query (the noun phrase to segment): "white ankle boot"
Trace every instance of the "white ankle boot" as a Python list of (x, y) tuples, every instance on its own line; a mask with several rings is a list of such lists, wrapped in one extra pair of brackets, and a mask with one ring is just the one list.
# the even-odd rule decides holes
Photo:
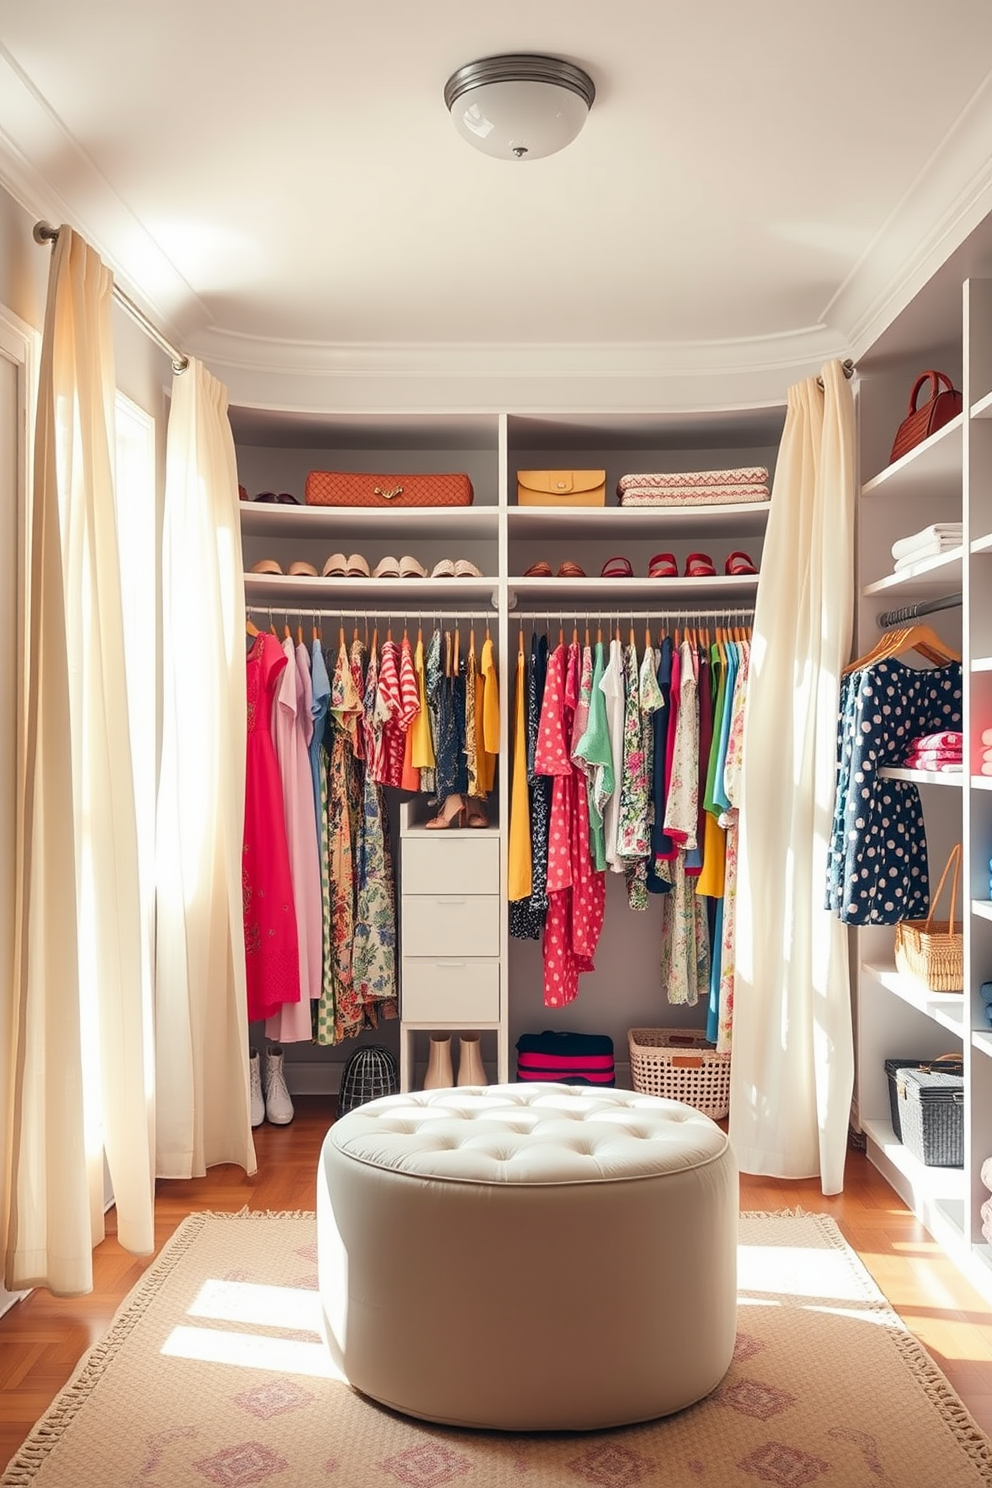
[(265, 1115), (270, 1123), (282, 1125), (290, 1123), (293, 1119), (295, 1112), (285, 1080), (283, 1069), (283, 1050), (281, 1045), (273, 1045), (268, 1049), (266, 1057), (265, 1104)]
[(250, 1119), (251, 1127), (255, 1128), (262, 1124), (265, 1118), (265, 1105), (262, 1092), (260, 1060), (258, 1050), (251, 1049), (250, 1054)]

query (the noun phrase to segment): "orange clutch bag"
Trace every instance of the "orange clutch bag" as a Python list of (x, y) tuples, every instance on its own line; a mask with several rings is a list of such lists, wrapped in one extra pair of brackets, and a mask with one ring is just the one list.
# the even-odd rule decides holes
[(517, 504), (551, 506), (605, 506), (606, 470), (517, 470)]

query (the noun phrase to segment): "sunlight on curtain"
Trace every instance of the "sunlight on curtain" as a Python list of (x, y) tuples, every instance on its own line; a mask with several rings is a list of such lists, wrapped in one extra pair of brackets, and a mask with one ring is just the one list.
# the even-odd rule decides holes
[(168, 436), (163, 548), (163, 737), (157, 814), (156, 943), (157, 1175), (178, 1178), (201, 1176), (210, 1165), (228, 1162), (256, 1171), (250, 1122), (247, 1012), (241, 891), (246, 739), (244, 587), (236, 462), (226, 389), (193, 359), (174, 381)]
[(846, 927), (823, 907), (835, 788), (840, 676), (849, 657), (853, 619), (853, 552), (855, 472), (853, 396), (839, 361), (822, 368), (823, 390), (813, 378), (791, 388), (770, 507), (754, 623), (750, 689), (744, 730), (730, 1133), (741, 1169), (749, 1173), (787, 1178), (819, 1176), (824, 1194), (841, 1192), (853, 1085), (853, 1040)]
[(14, 1114), (11, 1144), (11, 1208), (5, 1247), (5, 1279), (8, 1286), (48, 1285), (56, 1294), (88, 1291), (92, 1284), (92, 1249), (103, 1235), (104, 1151), (116, 1199), (119, 1240), (129, 1251), (144, 1254), (154, 1249), (151, 1093), (145, 1082), (151, 1029), (141, 1002), (138, 868), (113, 475), (114, 395), (110, 273), (84, 241), (63, 225), (53, 255), (40, 368), (34, 482), (28, 505), (26, 677), (18, 781)]

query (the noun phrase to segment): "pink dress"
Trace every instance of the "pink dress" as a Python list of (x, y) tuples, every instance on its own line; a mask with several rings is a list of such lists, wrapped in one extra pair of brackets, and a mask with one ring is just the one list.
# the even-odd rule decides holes
[(579, 695), (579, 647), (573, 644), (567, 651), (560, 644), (549, 659), (535, 757), (536, 772), (553, 776), (547, 875), (548, 907), (543, 942), (545, 1007), (564, 1006), (578, 996), (580, 974), (594, 970), (594, 955), (603, 926), (605, 903), (605, 875), (595, 869), (590, 852), (588, 816), (583, 775), (571, 760), (569, 744)]
[(242, 875), (248, 1018), (253, 1021), (271, 1017), (284, 1002), (299, 999), (299, 957), (296, 915), (286, 836), (281, 781), (271, 731), (273, 699), (288, 661), (275, 637), (262, 632), (255, 637), (246, 657), (247, 715), (245, 811)]
[(273, 718), (273, 734), (282, 783), (286, 835), (297, 920), (299, 956), (299, 986), (296, 998), (284, 1005), (279, 1014), (267, 1024), (267, 1035), (278, 1042), (307, 1041), (311, 1038), (311, 1000), (319, 999), (322, 985), (322, 906), (319, 857), (308, 746), (312, 727), (309, 674), (304, 656), (299, 658), (291, 637), (286, 637), (282, 648), (288, 663), (281, 680)]

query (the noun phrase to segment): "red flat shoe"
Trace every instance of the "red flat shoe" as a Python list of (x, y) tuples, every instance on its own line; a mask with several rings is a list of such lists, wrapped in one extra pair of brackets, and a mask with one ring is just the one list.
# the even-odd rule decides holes
[(552, 570), (550, 565), (547, 561), (541, 560), (532, 565), (524, 571), (524, 576), (548, 577), (552, 576)]
[(678, 566), (672, 553), (666, 552), (654, 555), (649, 561), (648, 576), (652, 578), (678, 578)]
[(585, 572), (579, 565), (574, 562), (569, 560), (564, 560), (560, 565), (557, 576), (560, 578), (586, 578)]
[(603, 566), (601, 572), (601, 577), (614, 578), (628, 578), (633, 577), (633, 570), (629, 560), (621, 556), (616, 556), (609, 559)]
[(728, 555), (725, 564), (725, 573), (730, 576), (749, 575), (756, 575), (758, 570), (749, 555), (745, 552), (737, 550)]
[(690, 553), (686, 561), (685, 577), (714, 577), (717, 572), (709, 555), (699, 552)]

